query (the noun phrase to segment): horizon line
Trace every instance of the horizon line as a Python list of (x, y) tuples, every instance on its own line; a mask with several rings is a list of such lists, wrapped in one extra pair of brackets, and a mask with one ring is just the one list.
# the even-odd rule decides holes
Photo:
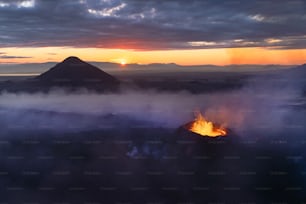
[[(121, 65), (121, 63), (108, 61), (93, 61), (89, 60), (89, 61), (80, 59), (83, 61), (89, 63), (105, 63), (112, 64), (120, 66), (125, 66), (134, 65), (145, 66), (157, 64), (164, 65), (175, 65), (181, 67), (189, 67), (208, 66), (222, 67), (235, 66), (297, 66), (306, 64), (306, 60), (304, 63), (300, 63), (294, 64), (295, 63), (289, 64), (279, 64), (271, 63), (263, 64), (259, 64), (245, 63), (241, 64), (237, 63), (220, 65), (216, 64), (191, 64), (189, 65), (176, 63), (174, 62), (165, 63), (161, 62), (147, 63), (126, 63), (125, 65)], [(37, 64), (45, 64), (52, 63), (57, 64), (55, 63), (60, 63), (66, 59), (66, 58), (61, 61), (53, 61), (33, 62), (20, 62), (22, 63), (14, 62), (0, 62), (0, 66), (3, 65), (18, 65)]]

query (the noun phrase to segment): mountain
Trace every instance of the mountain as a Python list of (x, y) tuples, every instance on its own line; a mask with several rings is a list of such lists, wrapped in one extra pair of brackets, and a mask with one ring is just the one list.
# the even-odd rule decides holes
[(96, 67), (90, 64), (83, 61), (76, 57), (68, 57), (62, 62), (56, 65), (52, 68), (35, 78), (40, 81), (51, 82), (74, 82), (81, 83), (93, 81), (98, 81), (105, 84), (117, 84), (120, 82), (116, 78)]
[(118, 79), (96, 67), (90, 64), (83, 61), (76, 57), (68, 57), (62, 62), (57, 64), (53, 67), (47, 71), (36, 77), (24, 80), (14, 81), (5, 81), (0, 83), (0, 91), (17, 92), (29, 92), (33, 93), (38, 92), (44, 92), (46, 93), (55, 88), (62, 88), (67, 91), (77, 91), (84, 88), (88, 90), (91, 90), (99, 92), (110, 91), (115, 91), (119, 90), (120, 83)]

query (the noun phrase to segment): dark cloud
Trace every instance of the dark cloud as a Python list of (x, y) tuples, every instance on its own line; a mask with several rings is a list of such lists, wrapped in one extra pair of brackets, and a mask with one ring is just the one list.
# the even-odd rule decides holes
[(160, 49), (189, 48), (187, 49), (226, 47), (254, 47), (261, 46), (278, 49), (289, 48), (306, 48), (306, 0), (300, 0), (261, 0), (253, 1), (231, 0), (192, 0), (188, 1), (178, 0), (167, 1), (157, 0), (140, 1), (136, 0), (34, 0), (15, 1), (0, 0), (0, 46), (4, 47), (19, 46), (62, 46), (85, 47), (119, 48), (142, 49), (148, 50), (153, 49)]
[(6, 55), (6, 53), (4, 52), (0, 52), (0, 59), (20, 59), (27, 58), (31, 58), (33, 57), (23, 56), (14, 56)]
[(28, 58), (32, 58), (32, 57), (18, 56), (14, 56), (2, 55), (4, 56), (0, 56), (0, 59), (21, 59)]

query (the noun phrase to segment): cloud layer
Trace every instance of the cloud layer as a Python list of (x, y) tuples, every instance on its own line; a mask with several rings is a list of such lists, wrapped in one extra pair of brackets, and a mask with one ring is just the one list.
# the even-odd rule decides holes
[(295, 0), (291, 1), (283, 0), (275, 1), (271, 0), (265, 1), (259, 0), (246, 2), (239, 0), (219, 0), (215, 1), (209, 0), (196, 0), (188, 1), (176, 0), (172, 1), (150, 0), (146, 1), (128, 0), (64, 0), (32, 0), (16, 1), (0, 0), (0, 46), (4, 47), (27, 46), (63, 46), (86, 47), (121, 48), (141, 50), (168, 49), (236, 47), (254, 47), (261, 46), (278, 49), (293, 48), (306, 48), (306, 18), (305, 14), (306, 8), (306, 0)]
[(32, 57), (22, 56), (18, 56), (6, 55), (8, 54), (4, 52), (0, 52), (0, 59), (19, 59), (30, 58)]

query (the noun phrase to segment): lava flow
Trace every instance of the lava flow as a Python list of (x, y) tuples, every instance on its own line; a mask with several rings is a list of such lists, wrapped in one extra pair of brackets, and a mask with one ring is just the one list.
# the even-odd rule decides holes
[(192, 132), (196, 133), (203, 136), (214, 137), (222, 136), (226, 136), (227, 132), (226, 129), (222, 128), (223, 127), (218, 127), (211, 122), (206, 120), (203, 115), (199, 112), (195, 114), (197, 115), (196, 116), (195, 120), (189, 123), (185, 126), (185, 128)]

